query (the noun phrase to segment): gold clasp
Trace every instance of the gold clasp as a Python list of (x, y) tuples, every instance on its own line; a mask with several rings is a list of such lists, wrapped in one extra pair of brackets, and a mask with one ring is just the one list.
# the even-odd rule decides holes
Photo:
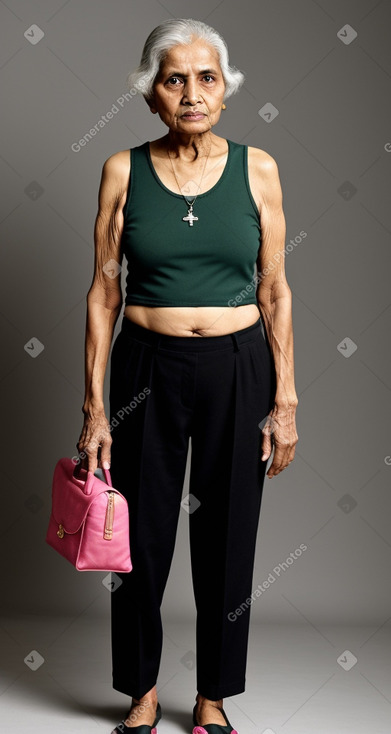
[(63, 524), (59, 524), (59, 528), (57, 532), (57, 536), (60, 538), (63, 538), (64, 536), (64, 529), (62, 525)]

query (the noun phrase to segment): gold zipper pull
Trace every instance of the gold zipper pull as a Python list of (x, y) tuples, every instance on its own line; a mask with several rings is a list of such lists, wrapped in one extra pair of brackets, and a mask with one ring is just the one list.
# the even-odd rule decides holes
[(108, 499), (105, 518), (104, 539), (111, 540), (113, 532), (114, 506), (114, 502), (115, 492), (108, 492)]

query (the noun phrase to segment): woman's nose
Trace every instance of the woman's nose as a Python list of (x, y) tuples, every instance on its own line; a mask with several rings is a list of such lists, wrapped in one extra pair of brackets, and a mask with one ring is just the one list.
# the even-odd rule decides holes
[(188, 83), (185, 88), (184, 91), (184, 97), (191, 105), (195, 105), (199, 99), (199, 95), (194, 84), (190, 84)]

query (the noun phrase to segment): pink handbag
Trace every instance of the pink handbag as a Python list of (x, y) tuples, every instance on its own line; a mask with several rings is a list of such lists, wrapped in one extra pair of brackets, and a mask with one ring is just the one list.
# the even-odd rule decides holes
[(52, 505), (49, 523), (45, 541), (80, 571), (99, 571), (130, 572), (132, 568), (129, 540), (129, 516), (127, 500), (120, 492), (112, 487), (110, 471), (103, 468), (106, 483), (92, 472), (76, 466), (71, 458), (60, 458), (55, 467), (52, 484)]

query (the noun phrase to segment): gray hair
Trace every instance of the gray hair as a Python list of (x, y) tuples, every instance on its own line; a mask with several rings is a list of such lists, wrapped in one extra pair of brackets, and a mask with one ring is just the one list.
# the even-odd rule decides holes
[(152, 97), (154, 81), (160, 69), (160, 65), (168, 51), (174, 46), (180, 44), (189, 44), (193, 41), (193, 37), (202, 39), (209, 43), (217, 50), (225, 86), (224, 99), (236, 93), (244, 82), (244, 74), (235, 67), (229, 64), (228, 48), (224, 39), (217, 31), (210, 26), (200, 21), (192, 19), (174, 19), (165, 20), (152, 30), (145, 42), (139, 66), (127, 75), (126, 80), (129, 89), (134, 89), (143, 95), (147, 102)]

